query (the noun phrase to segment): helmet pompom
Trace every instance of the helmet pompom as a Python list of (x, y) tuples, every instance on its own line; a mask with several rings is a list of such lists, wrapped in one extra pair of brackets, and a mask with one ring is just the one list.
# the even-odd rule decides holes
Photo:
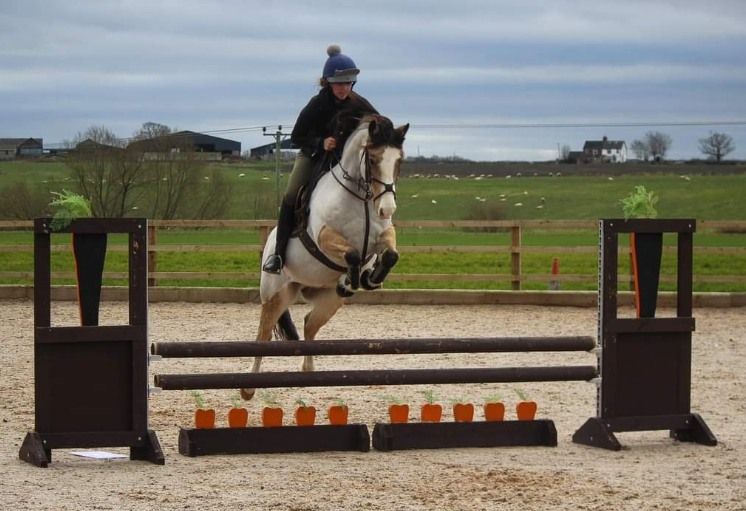
[(333, 45), (328, 46), (327, 51), (328, 57), (332, 57), (341, 53), (341, 48), (340, 46), (336, 44), (331, 44)]

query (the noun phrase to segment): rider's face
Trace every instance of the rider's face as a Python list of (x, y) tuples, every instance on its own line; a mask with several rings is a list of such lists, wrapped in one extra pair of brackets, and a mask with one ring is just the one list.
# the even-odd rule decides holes
[(333, 94), (338, 100), (343, 101), (349, 96), (353, 85), (352, 81), (347, 83), (332, 83), (330, 84)]

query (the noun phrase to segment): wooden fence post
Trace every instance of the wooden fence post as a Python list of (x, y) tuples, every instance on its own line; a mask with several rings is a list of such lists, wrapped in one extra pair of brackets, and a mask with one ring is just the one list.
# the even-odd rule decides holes
[(520, 224), (511, 226), (511, 290), (521, 290), (521, 236), (521, 228)]
[(157, 278), (151, 277), (157, 270), (157, 252), (154, 250), (157, 243), (157, 228), (155, 225), (149, 224), (147, 228), (148, 248), (148, 286), (153, 287), (157, 286)]

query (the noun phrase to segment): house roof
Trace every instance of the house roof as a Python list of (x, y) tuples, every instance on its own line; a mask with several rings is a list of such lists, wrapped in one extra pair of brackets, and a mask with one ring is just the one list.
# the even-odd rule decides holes
[(0, 138), (0, 146), (7, 147), (5, 146), (17, 147), (27, 142), (32, 142), (42, 146), (42, 138)]
[(78, 143), (75, 147), (75, 149), (80, 150), (85, 150), (108, 149), (113, 149), (120, 150), (120, 148), (118, 147), (100, 143), (88, 138)]
[[(251, 153), (264, 153), (275, 150), (277, 143), (269, 143), (251, 148)], [(297, 149), (297, 147), (292, 143), (291, 139), (287, 138), (280, 141), (280, 149)]]
[(215, 151), (220, 152), (229, 150), (234, 151), (240, 151), (241, 142), (186, 130), (171, 133), (150, 139), (138, 140), (131, 142), (128, 146), (142, 149), (156, 151), (162, 148), (162, 144), (182, 144), (187, 143), (198, 147), (203, 146), (213, 146)]
[(590, 140), (586, 141), (583, 147), (583, 150), (602, 149), (600, 150), (609, 149), (613, 149), (620, 150), (626, 145), (625, 141), (615, 140), (608, 140), (606, 136), (602, 140), (598, 140), (594, 141)]

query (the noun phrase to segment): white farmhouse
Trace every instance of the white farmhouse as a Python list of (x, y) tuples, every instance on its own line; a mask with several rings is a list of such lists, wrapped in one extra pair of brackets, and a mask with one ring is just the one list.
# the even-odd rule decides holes
[(625, 141), (611, 141), (605, 135), (601, 141), (586, 141), (583, 147), (583, 160), (586, 162), (600, 162), (623, 163), (627, 161), (627, 147)]

